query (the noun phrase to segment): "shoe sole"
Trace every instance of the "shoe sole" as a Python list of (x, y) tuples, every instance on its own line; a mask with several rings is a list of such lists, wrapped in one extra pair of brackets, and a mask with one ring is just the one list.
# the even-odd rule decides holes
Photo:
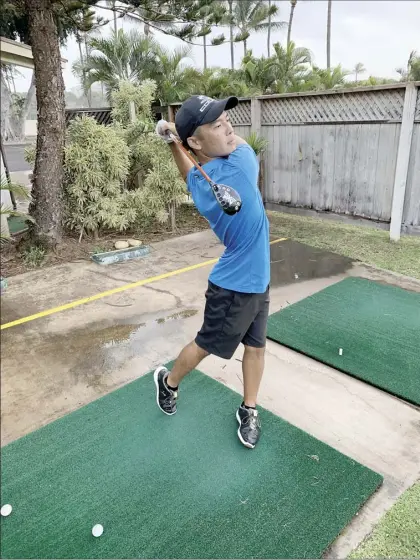
[(162, 409), (162, 408), (159, 403), (159, 386), (158, 377), (160, 372), (164, 369), (166, 369), (162, 366), (159, 366), (154, 372), (154, 381), (156, 388), (156, 401), (159, 408), (165, 415), (171, 416), (175, 414), (176, 412), (169, 413)]
[(237, 433), (239, 439), (244, 446), (250, 449), (254, 449), (255, 447), (255, 445), (251, 444), (243, 439), (241, 434), (240, 432), (241, 420), (239, 415), (239, 411), (237, 411), (236, 414), (236, 418), (238, 422), (239, 426)]

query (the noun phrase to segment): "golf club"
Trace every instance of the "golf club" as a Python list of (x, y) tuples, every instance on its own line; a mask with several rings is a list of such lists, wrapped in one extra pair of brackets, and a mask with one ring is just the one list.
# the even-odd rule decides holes
[(224, 184), (218, 184), (213, 181), (201, 167), (194, 158), (182, 144), (175, 135), (168, 131), (170, 138), (178, 144), (180, 148), (202, 175), (208, 182), (217, 201), (225, 213), (229, 215), (233, 215), (239, 212), (242, 206), (242, 202), (240, 196), (236, 190)]

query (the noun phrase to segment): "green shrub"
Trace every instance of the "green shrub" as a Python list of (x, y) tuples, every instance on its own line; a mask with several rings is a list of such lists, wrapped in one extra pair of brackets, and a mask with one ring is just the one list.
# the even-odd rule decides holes
[(25, 159), (28, 163), (32, 165), (35, 163), (36, 153), (36, 144), (31, 144), (24, 149)]
[[(155, 97), (156, 85), (152, 80), (146, 80), (139, 86), (135, 86), (131, 83), (121, 82), (119, 89), (113, 93), (113, 120), (118, 131), (125, 139), (130, 149), (130, 171), (128, 184), (133, 193), (133, 197), (139, 213), (139, 219), (153, 217), (162, 222), (166, 222), (170, 211), (182, 202), (187, 192), (185, 184), (181, 177), (168, 147), (154, 132), (156, 123), (153, 119), (151, 109), (152, 103)], [(135, 120), (131, 123), (128, 109), (130, 102), (134, 102), (135, 112)]]
[[(187, 191), (167, 146), (155, 133), (155, 124), (151, 112), (156, 86), (154, 82), (147, 80), (139, 86), (126, 82), (121, 82), (118, 90), (113, 93), (113, 126), (99, 125), (92, 117), (83, 117), (72, 120), (68, 128), (65, 151), (65, 173), (66, 225), (74, 230), (98, 233), (101, 228), (121, 231), (138, 226), (152, 218), (165, 223), (170, 214), (174, 228), (174, 209), (184, 198)], [(130, 113), (130, 103), (134, 104), (135, 116)]]
[(35, 268), (40, 267), (45, 257), (46, 253), (46, 249), (42, 247), (38, 246), (32, 246), (25, 249), (23, 253), (23, 259), (25, 263), (28, 267)]
[(246, 142), (252, 147), (256, 154), (257, 155), (264, 153), (267, 148), (268, 144), (268, 141), (264, 138), (260, 136), (255, 132), (253, 132), (246, 138)]
[(132, 203), (132, 194), (124, 188), (129, 169), (129, 149), (124, 140), (113, 127), (108, 127), (98, 124), (92, 117), (84, 117), (73, 119), (68, 128), (65, 152), (65, 165), (66, 225), (73, 229), (97, 232), (101, 228), (125, 230), (132, 224), (136, 217), (136, 209)]

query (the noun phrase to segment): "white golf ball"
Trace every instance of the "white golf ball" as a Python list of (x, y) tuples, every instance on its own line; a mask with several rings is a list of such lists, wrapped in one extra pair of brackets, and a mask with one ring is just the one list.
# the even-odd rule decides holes
[(104, 529), (102, 525), (100, 524), (96, 524), (92, 529), (92, 535), (95, 537), (100, 537), (103, 533)]
[(6, 505), (2, 506), (0, 513), (2, 514), (0, 515), (5, 517), (10, 515), (12, 511), (12, 506), (9, 504), (4, 504)]
[(340, 356), (343, 355), (343, 350), (341, 347), (339, 350), (339, 354)]

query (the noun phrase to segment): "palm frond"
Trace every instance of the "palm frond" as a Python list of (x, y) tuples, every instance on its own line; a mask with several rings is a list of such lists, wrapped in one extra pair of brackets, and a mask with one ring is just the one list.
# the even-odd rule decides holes
[(0, 190), (6, 190), (25, 200), (30, 200), (30, 192), (28, 188), (20, 184), (14, 183), (8, 183), (6, 179), (2, 177), (0, 184)]

